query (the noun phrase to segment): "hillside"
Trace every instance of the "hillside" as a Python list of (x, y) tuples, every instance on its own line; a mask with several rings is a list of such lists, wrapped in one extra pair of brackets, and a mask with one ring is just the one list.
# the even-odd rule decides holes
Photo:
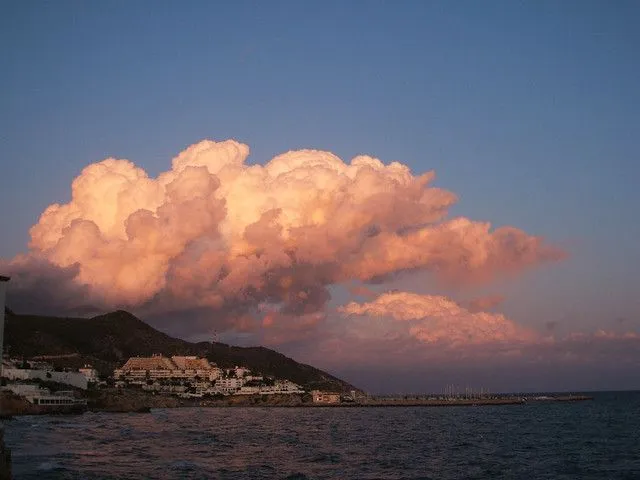
[(5, 351), (13, 357), (30, 358), (43, 355), (50, 362), (57, 366), (78, 367), (85, 363), (91, 363), (104, 375), (111, 373), (114, 368), (121, 365), (131, 356), (149, 356), (155, 353), (167, 355), (198, 355), (206, 358), (222, 367), (245, 366), (256, 372), (288, 379), (309, 389), (315, 388), (331, 390), (348, 391), (355, 387), (314, 367), (299, 363), (275, 351), (262, 347), (237, 347), (219, 343), (192, 343), (171, 337), (153, 328), (128, 312), (118, 311), (91, 318), (67, 318), (43, 316), (21, 315), (7, 312), (5, 323)]

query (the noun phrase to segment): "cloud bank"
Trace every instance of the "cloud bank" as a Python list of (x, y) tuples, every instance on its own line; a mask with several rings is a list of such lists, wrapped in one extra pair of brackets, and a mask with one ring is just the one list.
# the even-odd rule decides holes
[(381, 282), (409, 270), (424, 270), (445, 283), (486, 282), (498, 276), (562, 258), (563, 251), (514, 227), (491, 228), (491, 224), (462, 217), (447, 218), (448, 209), (458, 200), (452, 192), (433, 186), (434, 172), (413, 175), (407, 166), (394, 162), (386, 164), (370, 156), (359, 155), (347, 163), (330, 152), (311, 150), (289, 151), (262, 165), (247, 165), (249, 147), (232, 139), (220, 142), (206, 140), (190, 146), (173, 159), (170, 169), (153, 178), (129, 160), (110, 158), (87, 166), (72, 183), (70, 203), (49, 205), (31, 230), (29, 261), (14, 260), (5, 267), (16, 276), (31, 275), (38, 264), (62, 270), (66, 286), (83, 289), (94, 304), (143, 309), (150, 312), (199, 308), (211, 309), (230, 322), (264, 303), (276, 305), (281, 317), (321, 312), (330, 297), (327, 287), (349, 281)]
[(371, 302), (360, 304), (353, 302), (339, 308), (340, 312), (349, 315), (361, 315), (371, 317), (386, 317), (407, 324), (408, 333), (419, 341), (429, 344), (444, 344), (453, 346), (499, 342), (508, 342), (512, 344), (520, 342), (532, 341), (535, 337), (534, 333), (518, 326), (503, 315), (484, 312), (471, 312), (444, 296), (420, 295), (408, 292), (390, 292), (381, 295)]
[(319, 364), (349, 379), (366, 382), (373, 391), (384, 393), (440, 391), (444, 385), (455, 383), (464, 390), (465, 386), (490, 388), (494, 391), (552, 391), (637, 388), (637, 370), (640, 366), (640, 333), (599, 330), (592, 332), (573, 333), (565, 336), (531, 330), (518, 325), (502, 314), (474, 311), (449, 298), (432, 295), (419, 295), (409, 292), (390, 291), (362, 303), (350, 302), (336, 309), (341, 317), (337, 331), (319, 338), (308, 358), (313, 363)]
[[(553, 328), (541, 333), (522, 327), (502, 314), (491, 311), (504, 300), (498, 293), (461, 302), (443, 296), (379, 290), (404, 272), (419, 271), (452, 290), (461, 285), (486, 284), (495, 279), (564, 258), (566, 252), (513, 226), (493, 228), (489, 223), (447, 215), (458, 199), (454, 193), (434, 186), (434, 172), (414, 175), (406, 165), (361, 155), (346, 162), (329, 152), (314, 150), (289, 151), (261, 165), (248, 165), (249, 147), (232, 139), (220, 142), (206, 140), (190, 146), (174, 158), (169, 169), (153, 178), (129, 160), (111, 158), (89, 165), (72, 181), (70, 202), (48, 206), (30, 232), (30, 252), (0, 263), (0, 270), (12, 275), (8, 304), (17, 311), (57, 314), (85, 314), (127, 307), (171, 333), (186, 336), (199, 333), (225, 332), (278, 348), (301, 359), (338, 372), (345, 362), (354, 368), (384, 369), (464, 365), (517, 365), (520, 369), (607, 363), (638, 368), (640, 339), (637, 333), (585, 332), (556, 339)], [(336, 288), (361, 300), (333, 308), (330, 295)]]

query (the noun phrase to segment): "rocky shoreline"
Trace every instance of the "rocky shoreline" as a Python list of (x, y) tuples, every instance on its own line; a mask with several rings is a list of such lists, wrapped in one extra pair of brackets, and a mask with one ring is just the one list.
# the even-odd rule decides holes
[(120, 412), (138, 412), (158, 408), (205, 407), (263, 406), (302, 406), (310, 404), (310, 396), (294, 394), (270, 395), (238, 395), (225, 397), (217, 399), (203, 399), (199, 398), (185, 399), (169, 395), (153, 394), (135, 390), (106, 389), (93, 392), (88, 398), (88, 410), (93, 411)]
[(2, 392), (0, 399), (0, 418), (6, 419), (14, 416), (29, 415), (69, 414), (80, 414), (87, 410), (86, 405), (60, 405), (53, 408), (49, 406), (34, 405), (23, 398), (8, 392)]
[(99, 412), (126, 413), (147, 412), (153, 409), (195, 407), (231, 407), (266, 406), (277, 407), (312, 406), (310, 396), (290, 394), (284, 395), (257, 395), (231, 396), (218, 399), (184, 399), (169, 395), (151, 394), (142, 391), (115, 389), (104, 389), (87, 393), (87, 405), (61, 406), (45, 406), (33, 405), (25, 399), (8, 392), (2, 392), (0, 399), (0, 417), (7, 418), (24, 415), (71, 414), (82, 413), (86, 411)]

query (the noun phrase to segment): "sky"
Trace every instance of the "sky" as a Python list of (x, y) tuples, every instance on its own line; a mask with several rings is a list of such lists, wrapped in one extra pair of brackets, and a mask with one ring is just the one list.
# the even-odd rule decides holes
[(16, 311), (82, 316), (124, 307), (165, 332), (191, 340), (214, 339), (241, 345), (262, 344), (341, 376), (373, 393), (439, 391), (448, 384), (497, 390), (640, 389), (640, 305), (637, 276), (640, 259), (638, 132), (640, 128), (639, 3), (631, 1), (351, 2), (3, 2), (0, 6), (0, 219), (0, 270), (12, 275), (7, 302)]

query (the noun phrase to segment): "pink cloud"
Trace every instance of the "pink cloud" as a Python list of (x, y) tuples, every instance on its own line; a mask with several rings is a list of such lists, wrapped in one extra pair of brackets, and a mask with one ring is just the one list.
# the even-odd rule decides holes
[(372, 302), (360, 304), (353, 302), (339, 308), (340, 312), (347, 315), (356, 315), (374, 317), (386, 317), (406, 324), (406, 328), (410, 336), (424, 343), (458, 346), (503, 342), (513, 343), (533, 340), (536, 334), (518, 326), (503, 315), (484, 312), (472, 312), (443, 296), (422, 295), (406, 292), (392, 292), (380, 295)]
[[(172, 160), (170, 169), (153, 178), (131, 161), (111, 158), (87, 166), (71, 185), (71, 202), (51, 205), (43, 212), (37, 224), (31, 228), (30, 257), (41, 258), (58, 269), (74, 269), (71, 281), (87, 290), (91, 297), (106, 305), (118, 305), (156, 314), (166, 310), (205, 308), (236, 318), (264, 303), (277, 305), (285, 315), (309, 315), (322, 311), (330, 297), (328, 287), (340, 283), (376, 281), (410, 270), (422, 270), (447, 283), (487, 282), (499, 276), (563, 258), (564, 252), (512, 226), (493, 229), (489, 223), (462, 218), (447, 219), (448, 210), (457, 200), (455, 193), (433, 186), (434, 172), (415, 175), (406, 166), (397, 162), (386, 164), (371, 156), (358, 156), (346, 162), (329, 152), (313, 150), (291, 151), (275, 157), (264, 165), (246, 165), (250, 147), (233, 140), (217, 142), (205, 140), (189, 147)], [(426, 338), (424, 329), (415, 333)]]
[(349, 288), (348, 290), (350, 294), (357, 296), (365, 297), (370, 298), (376, 297), (378, 295), (375, 291), (363, 285), (357, 285)]
[(494, 295), (490, 295), (473, 298), (462, 303), (469, 310), (473, 312), (489, 310), (494, 308), (502, 304), (504, 300), (504, 296), (495, 294)]
[(339, 335), (330, 336), (317, 347), (319, 353), (311, 359), (334, 369), (346, 364), (352, 367), (371, 368), (376, 365), (386, 369), (412, 370), (418, 365), (442, 366), (483, 365), (487, 368), (514, 366), (545, 369), (551, 366), (584, 366), (640, 365), (640, 334), (633, 332), (618, 333), (602, 330), (591, 333), (572, 333), (564, 337), (556, 337), (524, 328), (501, 314), (470, 310), (446, 297), (395, 291), (382, 294), (372, 301), (361, 303), (351, 302), (338, 308), (338, 312), (343, 316), (343, 327)]

